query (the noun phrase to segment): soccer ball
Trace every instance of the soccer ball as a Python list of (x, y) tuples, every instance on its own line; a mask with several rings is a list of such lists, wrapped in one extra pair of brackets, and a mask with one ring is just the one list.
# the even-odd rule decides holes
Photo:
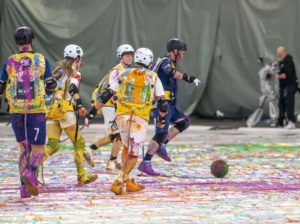
[(229, 168), (228, 164), (223, 160), (217, 160), (212, 163), (210, 169), (211, 167), (211, 174), (216, 177), (218, 178), (222, 178), (225, 177), (228, 172), (228, 168)]

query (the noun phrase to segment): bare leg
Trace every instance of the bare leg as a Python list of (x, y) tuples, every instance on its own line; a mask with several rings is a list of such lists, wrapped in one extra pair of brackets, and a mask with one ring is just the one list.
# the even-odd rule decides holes
[(175, 137), (180, 133), (177, 128), (173, 127), (172, 126), (169, 130), (167, 138), (167, 141), (169, 141), (173, 139)]
[(119, 151), (122, 145), (121, 139), (119, 138), (115, 138), (112, 145), (111, 155), (110, 158), (107, 163), (106, 170), (109, 171), (116, 170), (120, 170), (122, 165), (121, 164), (117, 162), (117, 158), (119, 153)]
[(119, 151), (122, 145), (121, 139), (115, 139), (112, 144), (112, 148), (111, 155), (113, 157), (118, 157)]
[(127, 148), (124, 144), (122, 152), (122, 166), (124, 169), (128, 156), (128, 146)]
[(123, 180), (126, 180), (129, 176), (129, 175), (135, 166), (137, 162), (138, 158), (139, 157), (129, 155), (125, 163), (125, 165), (122, 169), (123, 175)]
[(96, 148), (98, 148), (108, 144), (111, 143), (111, 139), (109, 135), (107, 135), (97, 140), (95, 144)]
[(156, 141), (152, 140), (151, 140), (148, 146), (148, 148), (147, 153), (153, 156), (155, 154), (159, 147), (159, 145)]

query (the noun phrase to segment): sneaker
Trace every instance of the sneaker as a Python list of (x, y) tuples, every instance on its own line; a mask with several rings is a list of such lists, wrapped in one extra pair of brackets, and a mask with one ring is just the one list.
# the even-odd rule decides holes
[(136, 183), (134, 179), (133, 178), (131, 179), (127, 179), (126, 182), (126, 192), (134, 192), (142, 190), (145, 188), (144, 186), (137, 183)]
[(96, 174), (85, 174), (79, 177), (78, 178), (78, 184), (82, 185), (83, 184), (88, 184), (95, 181), (96, 179), (97, 181), (98, 175)]
[(88, 164), (92, 167), (95, 167), (95, 164), (93, 160), (92, 161), (92, 157), (91, 154), (87, 151), (85, 150), (83, 153), (84, 158)]
[(142, 161), (138, 167), (138, 171), (139, 169), (140, 171), (145, 173), (151, 176), (158, 176), (161, 174), (159, 173), (154, 171), (151, 165), (151, 161), (143, 161), (143, 163)]
[(21, 185), (20, 190), (20, 194), (21, 198), (30, 198), (31, 196), (31, 195), (27, 189), (25, 185)]
[(38, 182), (34, 173), (33, 174), (30, 170), (26, 169), (23, 173), (21, 177), (21, 181), (25, 184), (25, 186), (30, 194), (34, 196), (37, 196), (39, 194), (38, 189), (37, 182), (38, 184)]
[(110, 191), (111, 191), (117, 195), (123, 195), (125, 194), (124, 187), (124, 183), (118, 180), (115, 180), (110, 189)]
[(156, 154), (164, 160), (168, 162), (171, 162), (171, 158), (169, 157), (167, 152), (166, 149), (166, 145), (162, 144), (161, 145), (157, 151)]
[(109, 171), (117, 171), (121, 170), (121, 164), (119, 163), (115, 160), (109, 160), (107, 163), (106, 170)]
[(284, 128), (285, 129), (289, 129), (287, 130), (294, 129), (296, 128), (295, 123), (294, 123), (290, 121), (288, 123)]

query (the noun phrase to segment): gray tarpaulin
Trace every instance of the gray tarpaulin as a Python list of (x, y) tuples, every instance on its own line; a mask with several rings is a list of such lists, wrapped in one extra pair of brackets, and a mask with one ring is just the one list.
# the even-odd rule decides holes
[(172, 37), (179, 37), (187, 42), (188, 50), (183, 60), (180, 64), (179, 69), (189, 74), (195, 75), (203, 81), (203, 85), (197, 88), (190, 84), (181, 82), (179, 89), (178, 106), (189, 114), (193, 113), (199, 116), (213, 116), (216, 110), (224, 111), (226, 117), (244, 117), (250, 114), (258, 104), (259, 88), (259, 80), (257, 76), (259, 66), (256, 62), (257, 56), (274, 57), (275, 49), (278, 45), (284, 45), (294, 57), (298, 71), (299, 47), (296, 42), (299, 38), (299, 1), (295, 0), (285, 1), (273, 0), (144, 0), (0, 0), (0, 61), (2, 65), (8, 56), (17, 50), (12, 37), (14, 30), (19, 26), (26, 25), (32, 27), (36, 35), (34, 46), (35, 50), (45, 54), (54, 69), (55, 62), (62, 59), (64, 47), (71, 42), (82, 46), (84, 53), (83, 63), (81, 71), (83, 76), (81, 92), (85, 104), (88, 105), (93, 88), (105, 73), (117, 62), (115, 54), (116, 48), (123, 43), (132, 44), (135, 48), (142, 47), (147, 47), (153, 50), (155, 57), (165, 54), (165, 45), (167, 40)]

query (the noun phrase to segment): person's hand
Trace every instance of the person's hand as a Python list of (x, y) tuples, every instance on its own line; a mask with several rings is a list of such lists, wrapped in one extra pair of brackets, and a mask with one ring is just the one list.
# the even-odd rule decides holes
[(79, 110), (79, 112), (80, 116), (84, 116), (82, 117), (86, 116), (87, 112), (87, 111), (84, 107), (80, 107)]
[(195, 85), (197, 86), (201, 84), (202, 83), (197, 77), (194, 81)]
[(202, 82), (197, 78), (194, 76), (187, 75), (185, 72), (183, 75), (183, 78), (182, 79), (187, 82), (189, 83), (193, 83), (197, 86)]
[(85, 126), (88, 127), (89, 127), (90, 121), (95, 117), (97, 113), (97, 110), (94, 105), (91, 110), (87, 115), (86, 113), (85, 122)]
[(88, 127), (89, 127), (90, 121), (88, 118), (85, 118), (85, 126)]

